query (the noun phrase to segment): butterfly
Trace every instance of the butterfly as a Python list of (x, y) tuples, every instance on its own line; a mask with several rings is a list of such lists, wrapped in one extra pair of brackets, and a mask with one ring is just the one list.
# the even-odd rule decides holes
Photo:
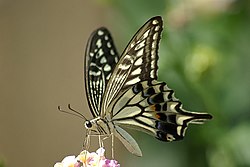
[[(142, 156), (142, 153), (136, 141), (129, 133), (124, 130), (124, 127), (130, 128), (144, 132), (162, 141), (175, 141), (183, 139), (186, 130), (189, 123), (201, 123), (212, 118), (211, 114), (192, 112), (183, 109), (182, 104), (174, 95), (174, 91), (168, 87), (166, 83), (157, 80), (158, 62), (158, 54), (159, 44), (163, 27), (163, 21), (159, 15), (148, 20), (136, 33), (128, 44), (125, 50), (120, 56), (117, 51), (110, 33), (106, 28), (102, 27), (93, 32), (89, 39), (85, 55), (85, 85), (89, 108), (93, 116), (93, 119), (85, 121), (85, 127), (87, 130), (87, 139), (85, 143), (87, 145), (89, 144), (88, 137), (92, 135), (112, 137), (112, 142), (115, 135), (131, 153), (138, 156)], [(71, 110), (75, 111), (69, 106)]]

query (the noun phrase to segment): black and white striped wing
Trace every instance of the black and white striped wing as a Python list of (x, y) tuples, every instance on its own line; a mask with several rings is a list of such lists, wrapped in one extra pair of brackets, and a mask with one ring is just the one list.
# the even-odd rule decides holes
[(108, 81), (115, 66), (119, 59), (118, 53), (115, 47), (111, 36), (109, 32), (106, 28), (100, 28), (93, 32), (89, 39), (85, 55), (85, 85), (87, 97), (91, 113), (95, 117), (100, 115), (101, 106), (103, 97)]
[(152, 18), (144, 24), (134, 36), (127, 46), (115, 68), (108, 83), (105, 93), (104, 100), (102, 105), (101, 116), (105, 116), (107, 109), (120, 92), (124, 91), (135, 84), (142, 81), (147, 80), (157, 79), (158, 61), (158, 51), (160, 38), (163, 27), (162, 18), (158, 16)]
[(201, 123), (204, 121), (212, 118), (211, 114), (203, 113), (190, 112), (182, 108), (182, 104), (178, 99), (174, 97), (174, 91), (167, 87), (166, 83), (157, 81), (157, 70), (158, 50), (161, 32), (162, 30), (162, 18), (158, 16), (152, 18), (142, 26), (132, 39), (125, 50), (115, 68), (108, 83), (104, 96), (104, 99), (101, 110), (101, 117), (108, 116), (111, 120), (115, 129), (114, 133), (121, 141), (131, 153), (140, 156), (142, 155), (141, 151), (137, 143), (120, 125), (126, 126), (140, 130), (152, 135), (158, 139), (164, 141), (169, 141), (180, 140), (184, 137), (185, 131), (189, 123)]
[(155, 137), (160, 140), (165, 141), (174, 141), (183, 139), (186, 130), (189, 123), (201, 123), (212, 118), (211, 114), (204, 113), (200, 113), (187, 111), (182, 108), (182, 104), (174, 95), (174, 91), (167, 87), (166, 83), (154, 80), (150, 80), (137, 83), (132, 87), (118, 96), (112, 105), (112, 109), (115, 113), (112, 118), (112, 122), (116, 125), (122, 125), (142, 131), (143, 131)]

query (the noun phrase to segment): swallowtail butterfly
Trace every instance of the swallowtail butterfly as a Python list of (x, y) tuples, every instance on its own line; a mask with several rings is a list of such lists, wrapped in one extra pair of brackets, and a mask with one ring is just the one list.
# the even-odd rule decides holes
[[(182, 104), (174, 95), (174, 91), (167, 86), (165, 82), (161, 82), (157, 81), (158, 60), (158, 51), (160, 38), (163, 27), (163, 21), (159, 15), (148, 20), (137, 32), (131, 40), (124, 51), (121, 56), (119, 56), (109, 31), (105, 28), (100, 28), (93, 32), (89, 39), (85, 55), (85, 84), (89, 108), (94, 118), (85, 122), (85, 126), (87, 130), (87, 136), (85, 140), (85, 145), (89, 145), (89, 136), (93, 135), (109, 137), (117, 137), (131, 153), (142, 157), (142, 153), (137, 143), (130, 134), (125, 131), (122, 127), (132, 128), (149, 134), (162, 141), (174, 141), (183, 139), (186, 130), (189, 123), (201, 123), (212, 118), (211, 114), (203, 113), (190, 112), (182, 108)], [(80, 113), (74, 110), (69, 106), (70, 109), (81, 115)]]

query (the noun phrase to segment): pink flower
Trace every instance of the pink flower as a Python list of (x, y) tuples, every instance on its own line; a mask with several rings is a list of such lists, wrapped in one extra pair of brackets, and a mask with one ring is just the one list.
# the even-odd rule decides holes
[(62, 162), (59, 162), (54, 165), (54, 167), (120, 167), (120, 165), (116, 160), (112, 160), (106, 159), (104, 155), (105, 150), (104, 148), (100, 148), (95, 152), (93, 152), (89, 153), (89, 152), (85, 150), (80, 153), (77, 157), (73, 156), (68, 156), (63, 159)]
[(118, 162), (116, 160), (112, 160), (106, 159), (104, 161), (100, 161), (102, 162), (101, 166), (104, 167), (120, 167), (120, 163), (119, 165)]

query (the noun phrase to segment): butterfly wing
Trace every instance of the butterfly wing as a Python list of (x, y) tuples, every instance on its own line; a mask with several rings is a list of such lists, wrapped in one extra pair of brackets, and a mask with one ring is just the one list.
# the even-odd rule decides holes
[(114, 126), (114, 134), (119, 138), (129, 151), (136, 155), (141, 156), (141, 151), (136, 142), (128, 133), (120, 129), (119, 125), (128, 126), (145, 132), (156, 137), (158, 140), (166, 141), (181, 140), (184, 136), (188, 124), (191, 123), (202, 122), (212, 118), (210, 114), (190, 112), (182, 109), (182, 104), (178, 99), (174, 97), (174, 91), (168, 88), (165, 83), (156, 81), (158, 65), (157, 67), (159, 42), (162, 29), (162, 18), (158, 16), (152, 18), (142, 26), (132, 39), (123, 53), (111, 76), (106, 89), (101, 110), (101, 117), (109, 116)]
[(124, 91), (133, 85), (141, 81), (146, 80), (153, 79), (157, 79), (158, 61), (158, 52), (159, 44), (162, 28), (162, 19), (160, 16), (156, 16), (147, 21), (138, 31), (134, 36), (127, 46), (121, 57), (112, 74), (107, 86), (107, 90), (105, 92), (104, 100), (102, 106), (101, 115), (103, 118), (106, 114), (107, 109), (111, 103), (117, 96), (119, 92)]
[(143, 131), (155, 137), (160, 140), (165, 141), (170, 141), (179, 140), (183, 139), (186, 130), (189, 123), (201, 123), (212, 118), (211, 114), (203, 113), (191, 112), (187, 111), (182, 108), (182, 104), (174, 95), (174, 91), (167, 87), (166, 83), (153, 80), (143, 81), (134, 85), (134, 86), (119, 95), (113, 103), (112, 110), (116, 111), (112, 118), (112, 122), (116, 125), (122, 125), (142, 131)]
[(93, 32), (89, 39), (85, 55), (85, 85), (88, 102), (92, 114), (95, 118), (100, 115), (100, 111), (102, 100), (103, 95), (107, 85), (108, 81), (115, 66), (119, 59), (119, 56), (114, 44), (111, 36), (109, 32), (106, 28), (102, 27)]
[(128, 150), (129, 151), (133, 154), (137, 156), (142, 156), (142, 153), (137, 143), (133, 137), (123, 129), (117, 125), (114, 126), (115, 130), (114, 132), (113, 132), (115, 136), (119, 139)]

